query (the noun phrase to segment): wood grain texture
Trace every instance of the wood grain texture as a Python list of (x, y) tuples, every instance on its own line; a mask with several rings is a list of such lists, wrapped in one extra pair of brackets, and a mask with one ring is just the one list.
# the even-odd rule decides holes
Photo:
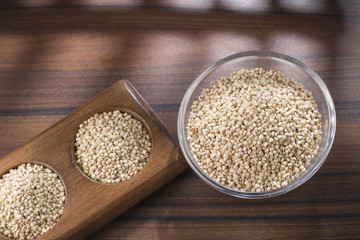
[[(81, 239), (93, 232), (165, 184), (186, 169), (187, 165), (176, 143), (152, 110), (145, 102), (129, 82), (123, 80), (116, 83), (51, 127), (35, 137), (0, 160), (0, 175), (4, 174), (13, 168), (25, 163), (37, 163), (49, 167), (59, 175), (65, 187), (66, 197), (64, 212), (54, 227), (38, 239), (56, 239), (60, 240)], [(127, 112), (140, 121), (146, 126), (151, 137), (152, 145), (151, 153), (143, 169), (129, 179), (120, 183), (112, 184), (104, 184), (91, 179), (83, 173), (76, 163), (75, 150), (75, 137), (81, 123), (97, 113), (109, 112), (116, 110)], [(1, 235), (0, 239), (8, 239)]]
[(182, 97), (193, 79), (212, 63), (235, 52), (253, 50), (269, 50), (287, 54), (304, 62), (321, 76), (332, 94), (337, 112), (337, 130), (333, 148), (321, 169), (307, 182), (296, 190), (279, 197), (261, 200), (243, 200), (226, 196), (210, 188), (189, 170), (104, 227), (88, 238), (92, 240), (107, 239), (342, 239), (360, 239), (360, 133), (360, 3), (354, 0), (336, 1), (281, 1), (277, 0), (245, 1), (228, 1), (210, 0), (188, 1), (159, 0), (155, 1), (75, 0), (26, 0), (0, 1), (0, 156), (4, 156), (65, 116), (104, 89), (120, 79), (128, 79), (151, 106), (172, 134), (176, 136), (177, 113)]

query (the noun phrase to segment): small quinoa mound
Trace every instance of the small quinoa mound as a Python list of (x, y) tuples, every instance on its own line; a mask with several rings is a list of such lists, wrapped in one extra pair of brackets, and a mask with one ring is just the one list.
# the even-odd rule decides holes
[(141, 170), (145, 165), (150, 155), (152, 146), (150, 136), (144, 125), (138, 120), (128, 113), (117, 110), (113, 112), (105, 112), (100, 114), (96, 114), (81, 124), (76, 135), (75, 144), (76, 149), (75, 154), (77, 164), (87, 176), (96, 181), (104, 183), (118, 183), (129, 179)]
[(57, 174), (47, 168), (37, 164), (28, 163), (21, 165), (15, 169), (11, 169), (8, 173), (4, 174), (0, 180), (0, 233), (12, 239), (33, 239), (42, 235), (52, 228), (58, 221), (63, 212), (65, 204), (65, 191), (62, 183)]
[(310, 91), (306, 90), (304, 86), (280, 72), (273, 70), (266, 71), (260, 68), (234, 72), (211, 83), (209, 88), (203, 89), (197, 101), (193, 102), (188, 121), (187, 130), (191, 151), (199, 167), (211, 178), (221, 184), (237, 190), (253, 192), (261, 192), (273, 190), (286, 186), (305, 172), (311, 161), (318, 153), (321, 130), (321, 116)]

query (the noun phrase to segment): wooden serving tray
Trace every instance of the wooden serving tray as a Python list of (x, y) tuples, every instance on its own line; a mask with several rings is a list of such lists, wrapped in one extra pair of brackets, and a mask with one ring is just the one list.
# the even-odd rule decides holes
[[(48, 167), (57, 173), (63, 182), (66, 193), (66, 200), (63, 214), (56, 225), (45, 234), (36, 239), (42, 240), (47, 239), (82, 239), (146, 197), (185, 170), (188, 166), (182, 155), (177, 143), (170, 135), (157, 116), (135, 89), (128, 81), (123, 80), (116, 83), (51, 127), (38, 135), (0, 160), (0, 176), (24, 163), (37, 163)], [(113, 111), (117, 109), (129, 112), (146, 126), (152, 138), (152, 151), (145, 167), (133, 177), (123, 182), (114, 184), (104, 184), (92, 180), (82, 173), (76, 164), (74, 153), (74, 141), (79, 125), (96, 113), (101, 113), (105, 111)], [(9, 239), (0, 234), (0, 240)]]

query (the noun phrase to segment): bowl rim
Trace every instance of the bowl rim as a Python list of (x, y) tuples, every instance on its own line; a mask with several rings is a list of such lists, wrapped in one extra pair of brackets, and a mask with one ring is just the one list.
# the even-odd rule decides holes
[[(336, 115), (334, 103), (328, 89), (323, 81), (315, 72), (302, 62), (292, 57), (279, 53), (268, 51), (247, 51), (233, 54), (221, 59), (210, 66), (193, 81), (187, 90), (182, 100), (179, 110), (177, 125), (178, 140), (182, 151), (186, 160), (195, 173), (205, 182), (214, 188), (222, 192), (231, 196), (248, 199), (257, 199), (273, 197), (286, 193), (300, 186), (313, 176), (323, 164), (330, 151), (335, 137), (336, 127)], [(187, 139), (186, 138), (185, 115), (190, 98), (195, 89), (204, 78), (216, 68), (230, 61), (246, 57), (262, 57), (279, 59), (295, 65), (301, 69), (312, 78), (321, 90), (325, 98), (328, 110), (329, 128), (328, 127), (329, 136), (327, 140), (323, 151), (316, 163), (300, 177), (284, 187), (269, 191), (261, 192), (250, 192), (237, 190), (221, 184), (217, 182), (207, 175), (197, 164), (193, 158), (191, 152), (186, 143)]]

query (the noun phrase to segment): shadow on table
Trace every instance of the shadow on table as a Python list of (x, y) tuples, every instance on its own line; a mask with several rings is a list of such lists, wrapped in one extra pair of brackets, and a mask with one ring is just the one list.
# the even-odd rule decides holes
[[(104, 65), (107, 70), (108, 85), (121, 77), (126, 77), (132, 74), (131, 70), (138, 71), (141, 66), (136, 66), (136, 62), (140, 60), (142, 54), (137, 51), (145, 40), (137, 37), (142, 34), (146, 34), (149, 30), (155, 30), (166, 33), (180, 31), (184, 38), (207, 44), (205, 31), (233, 33), (243, 36), (250, 36), (260, 42), (261, 50), (271, 50), (272, 46), (268, 39), (281, 34), (295, 33), (321, 43), (326, 50), (326, 54), (322, 58), (332, 58), (336, 52), (337, 39), (341, 36), (343, 23), (341, 8), (338, 1), (321, 1), (315, 12), (308, 7), (314, 5), (306, 0), (303, 6), (291, 5), (289, 9), (278, 1), (274, 0), (259, 4), (253, 1), (241, 4), (236, 8), (225, 1), (206, 1), (206, 5), (199, 0), (197, 4), (183, 4), (165, 0), (149, 1), (127, 1), (123, 4), (110, 1), (112, 5), (103, 7), (100, 1), (57, 0), (59, 1), (21, 1), (1, 2), (2, 10), (31, 7), (32, 11), (26, 11), (26, 19), (9, 13), (0, 24), (0, 34), (7, 33), (26, 36), (30, 43), (28, 48), (18, 61), (26, 63), (19, 66), (13, 73), (15, 77), (10, 76), (1, 83), (8, 87), (26, 85), (30, 76), (25, 75), (19, 79), (18, 74), (29, 73), (38, 69), (38, 62), (48, 54), (47, 42), (52, 40), (53, 36), (59, 33), (91, 33), (95, 32), (113, 37), (115, 41), (121, 43), (110, 56), (105, 56)], [(332, 16), (333, 21), (332, 28), (324, 28), (328, 23), (327, 16)], [(310, 24), (306, 26), (293, 26), (297, 21), (305, 21)], [(218, 60), (206, 55), (202, 58), (211, 62)], [(238, 50), (247, 50), (247, 45), (237, 47)], [(262, 29), (255, 29), (258, 23), (263, 23)], [(325, 75), (333, 76), (333, 72)], [(304, 46), (294, 46), (299, 49)], [(337, 64), (333, 60), (330, 64)], [(329, 65), (328, 69), (335, 69)]]

